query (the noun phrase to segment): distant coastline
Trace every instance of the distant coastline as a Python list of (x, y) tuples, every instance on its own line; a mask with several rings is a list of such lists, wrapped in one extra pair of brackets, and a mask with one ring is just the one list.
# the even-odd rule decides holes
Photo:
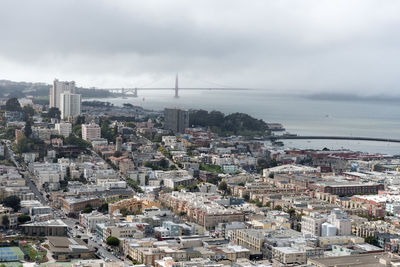
[(372, 102), (370, 101), (377, 102), (375, 101), (384, 102), (396, 102), (400, 101), (400, 96), (377, 95), (369, 95), (363, 96), (355, 94), (337, 93), (315, 93), (313, 94), (303, 95), (303, 97), (313, 100), (339, 101), (348, 101), (352, 102), (355, 101), (364, 102), (362, 101), (368, 102)]

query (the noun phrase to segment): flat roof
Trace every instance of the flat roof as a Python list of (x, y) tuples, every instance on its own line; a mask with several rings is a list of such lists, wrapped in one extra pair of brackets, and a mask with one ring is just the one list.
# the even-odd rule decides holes
[(319, 264), (317, 266), (324, 266), (328, 267), (332, 266), (355, 266), (372, 267), (387, 266), (378, 262), (382, 258), (387, 258), (389, 254), (385, 253), (372, 253), (370, 254), (361, 254), (345, 256), (333, 257), (322, 258), (316, 259), (309, 259), (309, 263)]

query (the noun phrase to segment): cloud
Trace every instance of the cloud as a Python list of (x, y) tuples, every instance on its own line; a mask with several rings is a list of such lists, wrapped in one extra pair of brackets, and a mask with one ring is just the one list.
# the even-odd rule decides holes
[(5, 79), (51, 82), (55, 77), (65, 80), (75, 80), (81, 86), (114, 87), (140, 86), (159, 80), (158, 86), (171, 86), (175, 72), (182, 73), (187, 79), (185, 86), (206, 86), (198, 79), (236, 86), (291, 91), (339, 91), (371, 94), (376, 92), (391, 94), (397, 89), (398, 79), (397, 70), (400, 64), (398, 48), (400, 39), (398, 35), (400, 3), (396, 1), (372, 1), (368, 0), (348, 1), (311, 0), (305, 1), (239, 1), (231, 0), (173, 1), (154, 0), (139, 1), (51, 0), (23, 1), (8, 0), (0, 2), (0, 72)]

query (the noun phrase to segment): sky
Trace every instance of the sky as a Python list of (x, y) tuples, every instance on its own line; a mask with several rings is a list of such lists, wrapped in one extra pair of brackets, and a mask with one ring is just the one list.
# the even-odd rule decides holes
[(108, 88), (131, 87), (173, 87), (176, 73), (179, 73), (181, 87), (196, 87), (216, 86), (256, 88), (281, 92), (316, 92), (397, 95), (400, 76), (400, 34), (400, 1), (340, 0), (306, 0), (302, 1), (268, 0), (219, 0), (183, 1), (167, 0), (111, 0), (107, 1), (97, 0), (1, 0), (0, 5), (0, 79), (51, 83), (55, 77), (61, 80), (75, 80), (78, 86)]

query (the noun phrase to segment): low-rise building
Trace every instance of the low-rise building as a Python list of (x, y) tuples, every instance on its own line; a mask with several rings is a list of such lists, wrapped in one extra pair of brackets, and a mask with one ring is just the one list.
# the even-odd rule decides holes
[(26, 235), (31, 236), (67, 236), (67, 230), (68, 226), (61, 220), (60, 219), (56, 220), (52, 220), (40, 222), (34, 222), (21, 225), (23, 233)]
[(273, 247), (272, 250), (272, 255), (273, 261), (276, 261), (284, 266), (291, 265), (298, 265), (305, 264), (306, 262), (306, 252), (290, 247)]

